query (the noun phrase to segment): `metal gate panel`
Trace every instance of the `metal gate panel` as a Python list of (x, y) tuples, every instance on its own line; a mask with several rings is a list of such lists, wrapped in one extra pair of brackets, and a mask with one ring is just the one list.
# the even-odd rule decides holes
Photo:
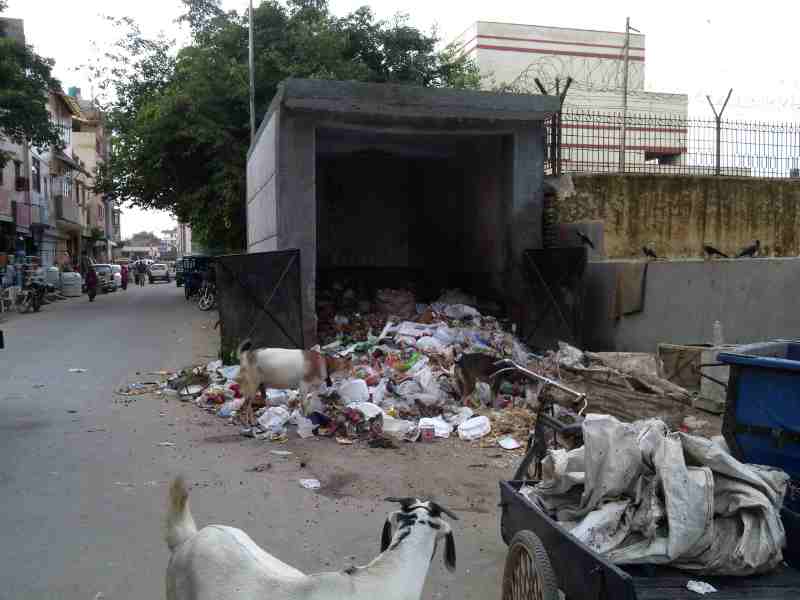
[(296, 249), (278, 251), (220, 256), (215, 259), (221, 336), (221, 356), (227, 362), (233, 360), (238, 345), (247, 338), (257, 347), (304, 348), (300, 274), (300, 251)]

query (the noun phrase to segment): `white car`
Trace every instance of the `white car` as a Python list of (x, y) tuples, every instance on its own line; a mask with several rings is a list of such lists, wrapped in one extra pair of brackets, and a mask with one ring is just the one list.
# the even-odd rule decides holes
[(166, 281), (168, 284), (171, 280), (167, 265), (162, 263), (155, 263), (151, 264), (148, 270), (148, 279), (151, 284), (155, 281), (159, 280)]

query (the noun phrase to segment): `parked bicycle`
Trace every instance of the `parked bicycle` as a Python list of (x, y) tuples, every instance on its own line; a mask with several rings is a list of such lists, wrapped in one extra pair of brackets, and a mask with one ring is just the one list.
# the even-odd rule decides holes
[(212, 281), (208, 280), (203, 282), (199, 293), (198, 306), (201, 310), (206, 311), (213, 309), (216, 305), (216, 284)]

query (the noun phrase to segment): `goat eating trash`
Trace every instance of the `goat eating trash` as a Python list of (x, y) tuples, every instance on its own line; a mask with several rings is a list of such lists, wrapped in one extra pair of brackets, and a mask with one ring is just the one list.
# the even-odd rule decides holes
[(198, 531), (189, 509), (187, 488), (183, 478), (176, 478), (171, 485), (166, 525), (166, 540), (171, 553), (166, 580), (167, 600), (263, 599), (268, 600), (420, 600), (428, 570), (440, 541), (445, 541), (444, 559), (446, 567), (452, 572), (455, 568), (456, 558), (453, 532), (442, 514), (457, 519), (454, 514), (434, 502), (411, 498), (387, 498), (387, 501), (400, 502), (401, 509), (390, 514), (384, 526), (381, 538), (381, 553), (367, 565), (343, 570), (306, 575), (263, 550), (244, 531), (231, 527), (211, 524)]

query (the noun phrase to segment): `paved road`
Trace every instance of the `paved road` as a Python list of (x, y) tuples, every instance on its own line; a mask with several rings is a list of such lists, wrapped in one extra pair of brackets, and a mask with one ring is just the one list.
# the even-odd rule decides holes
[[(183, 299), (183, 290), (172, 285), (160, 284), (100, 296), (91, 305), (85, 297), (45, 306), (40, 314), (14, 315), (0, 326), (6, 332), (6, 347), (0, 358), (0, 600), (37, 599), (80, 600), (163, 599), (163, 578), (168, 556), (162, 532), (167, 480), (180, 471), (194, 484), (191, 506), (198, 524), (222, 523), (240, 527), (276, 555), (308, 573), (367, 563), (376, 555), (385, 512), (395, 508), (382, 501), (387, 496), (435, 496), (462, 516), (455, 526), (459, 565), (455, 575), (446, 572), (438, 555), (432, 564), (424, 596), (425, 600), (480, 600), (498, 597), (505, 548), (497, 537), (497, 481), (512, 472), (512, 460), (492, 449), (482, 449), (453, 439), (434, 444), (404, 445), (396, 451), (337, 445), (330, 439), (292, 440), (282, 446), (240, 437), (234, 427), (188, 403), (148, 396), (126, 405), (113, 392), (123, 383), (151, 379), (146, 373), (208, 361), (214, 353), (213, 324), (217, 314), (203, 313)], [(298, 486), (299, 478), (318, 478), (323, 486), (317, 493)], [(288, 459), (270, 453), (276, 448), (293, 452)], [(86, 368), (87, 373), (68, 373), (69, 368)]]
[[(113, 392), (121, 384), (137, 379), (135, 373), (186, 366), (198, 351), (209, 353), (207, 328), (211, 317), (185, 302), (182, 289), (170, 283), (148, 286), (100, 296), (91, 304), (85, 296), (45, 306), (39, 314), (12, 315), (0, 327), (5, 330), (6, 350), (0, 350), (0, 495), (3, 499), (0, 515), (0, 599), (41, 598), (90, 599), (103, 592), (106, 598), (154, 598), (164, 596), (161, 574), (142, 569), (155, 549), (163, 560), (158, 532), (163, 502), (142, 502), (143, 484), (166, 479), (169, 463), (162, 458), (171, 449), (156, 446), (168, 432), (157, 425), (160, 410), (151, 403), (148, 411), (116, 403)], [(87, 373), (70, 373), (69, 368), (86, 368)], [(151, 577), (154, 585), (141, 585)], [(129, 488), (114, 482), (135, 484)]]

